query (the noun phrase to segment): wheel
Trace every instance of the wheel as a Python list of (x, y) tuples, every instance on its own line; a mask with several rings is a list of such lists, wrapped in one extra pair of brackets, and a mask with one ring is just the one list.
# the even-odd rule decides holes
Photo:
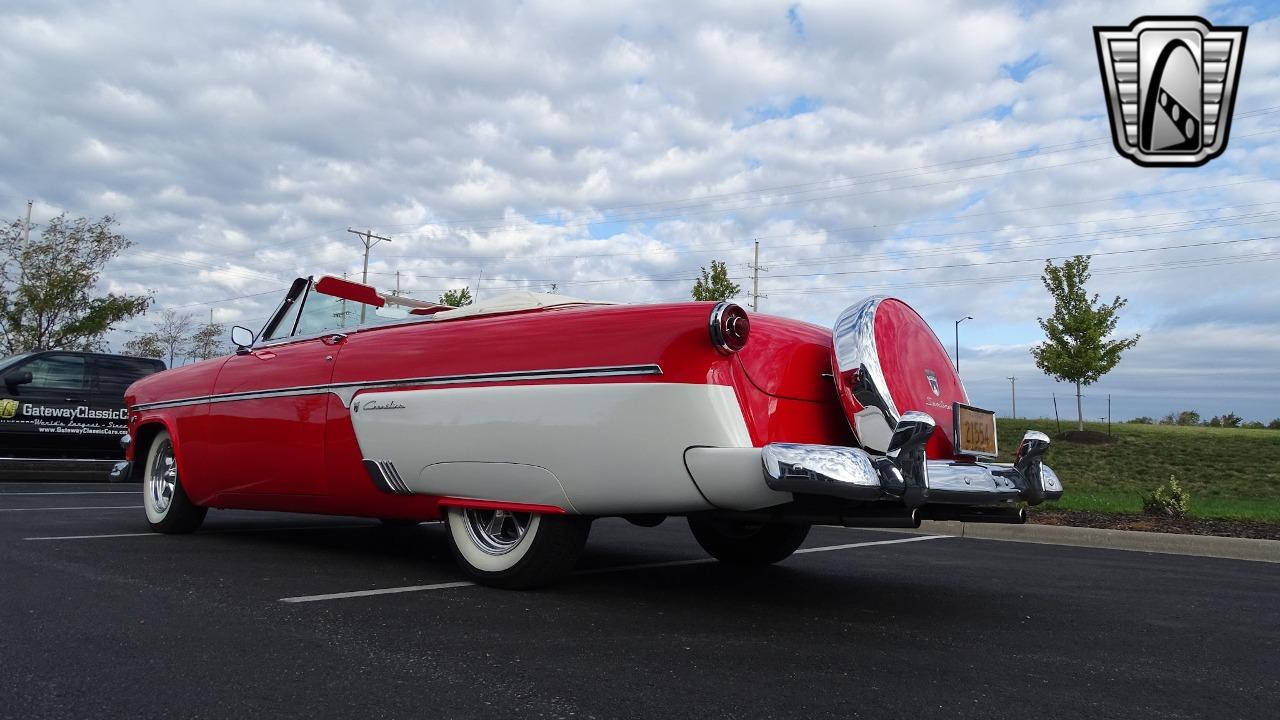
[(511, 589), (529, 589), (544, 586), (567, 574), (574, 566), (585, 544), (590, 528), (590, 519), (578, 516), (512, 512), (503, 510), (449, 507), (448, 524), (451, 549), (455, 558), (463, 570), (478, 583)]
[(792, 555), (801, 545), (809, 533), (810, 525), (761, 524), (716, 520), (699, 516), (690, 516), (687, 520), (695, 538), (701, 547), (712, 556), (723, 562), (760, 565), (776, 563)]
[(145, 512), (151, 530), (155, 532), (176, 534), (193, 532), (202, 524), (207, 512), (207, 508), (196, 505), (189, 500), (181, 484), (172, 440), (168, 431), (161, 431), (149, 445), (143, 477), (144, 483), (143, 491)]

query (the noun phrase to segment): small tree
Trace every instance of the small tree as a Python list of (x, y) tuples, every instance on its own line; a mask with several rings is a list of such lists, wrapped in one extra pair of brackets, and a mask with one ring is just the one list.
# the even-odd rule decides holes
[(720, 261), (712, 260), (710, 273), (705, 267), (700, 268), (702, 276), (696, 280), (692, 290), (692, 297), (699, 301), (723, 301), (736, 296), (740, 291), (740, 286), (729, 279), (726, 264)]
[(1274, 419), (1267, 425), (1268, 429), (1275, 429), (1280, 430), (1280, 418)]
[(1048, 339), (1030, 350), (1038, 368), (1059, 381), (1073, 382), (1076, 386), (1078, 429), (1083, 430), (1083, 420), (1081, 388), (1094, 383), (1118, 364), (1122, 353), (1137, 344), (1139, 337), (1110, 339), (1118, 320), (1118, 312), (1128, 302), (1118, 296), (1109, 304), (1099, 304), (1097, 294), (1089, 296), (1085, 286), (1090, 277), (1088, 256), (1077, 256), (1058, 266), (1047, 260), (1042, 282), (1054, 300), (1054, 313), (1048, 318), (1037, 319)]
[(171, 310), (164, 310), (155, 324), (156, 330), (152, 333), (162, 349), (167, 354), (169, 367), (173, 367), (175, 358), (183, 357), (189, 350), (194, 323), (192, 316), (188, 314), (179, 315)]
[(1243, 419), (1233, 412), (1220, 416), (1215, 416), (1204, 424), (1213, 427), (1234, 428), (1240, 427)]
[(452, 289), (446, 291), (440, 296), (439, 303), (455, 307), (460, 307), (472, 304), (473, 300), (469, 287), (465, 287), (457, 290)]
[(165, 351), (155, 333), (143, 333), (135, 336), (125, 343), (122, 352), (127, 355), (159, 359), (163, 359)]
[(207, 360), (224, 354), (226, 346), (226, 331), (223, 324), (210, 322), (200, 326), (189, 338), (189, 353), (191, 357), (201, 360)]
[(117, 324), (142, 313), (151, 302), (151, 296), (95, 292), (104, 265), (132, 244), (130, 240), (113, 231), (114, 219), (107, 215), (93, 222), (83, 217), (69, 221), (64, 212), (46, 223), (38, 239), (24, 240), (25, 220), (17, 220), (0, 228), (0, 355), (47, 349), (94, 350), (102, 348), (104, 336)]

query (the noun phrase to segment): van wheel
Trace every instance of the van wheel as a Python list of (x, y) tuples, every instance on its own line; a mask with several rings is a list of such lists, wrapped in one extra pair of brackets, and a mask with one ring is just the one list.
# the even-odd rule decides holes
[(553, 515), (492, 509), (449, 507), (448, 524), (451, 549), (455, 558), (463, 570), (477, 583), (510, 589), (530, 589), (544, 586), (562, 577), (572, 570), (586, 542), (590, 528), (590, 519), (581, 516)]
[(181, 485), (174, 447), (168, 431), (161, 431), (149, 445), (143, 478), (144, 507), (150, 529), (155, 532), (176, 534), (193, 532), (202, 524), (208, 508), (198, 506), (190, 501)]
[(792, 555), (805, 540), (810, 530), (810, 525), (762, 524), (716, 520), (698, 516), (689, 516), (688, 522), (694, 536), (701, 547), (709, 554), (722, 562), (759, 565), (776, 563)]

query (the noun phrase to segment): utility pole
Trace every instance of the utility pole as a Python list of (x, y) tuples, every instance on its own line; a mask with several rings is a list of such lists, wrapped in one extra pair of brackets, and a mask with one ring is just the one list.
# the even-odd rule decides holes
[(26, 220), (23, 227), (23, 256), (19, 263), (19, 269), (20, 273), (19, 286), (25, 281), (25, 256), (29, 246), (29, 234), (31, 223), (31, 215), (33, 202), (28, 199), (26, 213)]
[[(369, 255), (372, 247), (381, 241), (391, 242), (391, 238), (375, 235), (371, 231), (371, 229), (362, 232), (348, 228), (348, 232), (360, 237), (364, 248), (362, 279), (362, 284), (367, 284), (368, 266)], [(362, 325), (365, 320), (366, 310), (367, 306), (362, 303), (360, 320)]]
[(760, 245), (758, 239), (754, 243), (754, 262), (749, 266), (753, 271), (753, 277), (751, 309), (754, 313), (759, 310), (759, 299), (769, 297), (759, 293), (759, 271), (768, 269), (760, 267), (759, 256)]
[(1010, 376), (1006, 379), (1009, 379), (1011, 383), (1012, 414), (1013, 419), (1017, 419), (1016, 404), (1016, 376)]
[(473, 294), (472, 304), (477, 304), (479, 299), (479, 294), (480, 286), (483, 276), (483, 267), (479, 272), (475, 291)]

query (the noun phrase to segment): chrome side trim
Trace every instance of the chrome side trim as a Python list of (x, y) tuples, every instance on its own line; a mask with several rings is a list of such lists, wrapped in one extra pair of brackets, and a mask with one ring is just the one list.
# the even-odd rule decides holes
[(404, 481), (391, 461), (380, 459), (364, 459), (362, 462), (373, 483), (378, 490), (391, 494), (409, 495), (413, 493)]
[(274, 389), (192, 397), (134, 405), (131, 410), (157, 409), (195, 404), (227, 402), (277, 397), (332, 393), (339, 396), (347, 406), (359, 390), (397, 387), (447, 385), (486, 382), (524, 382), (546, 379), (566, 379), (627, 376), (662, 375), (662, 370), (657, 364), (641, 365), (534, 370), (446, 376), (431, 376), (321, 385), (297, 386)]

